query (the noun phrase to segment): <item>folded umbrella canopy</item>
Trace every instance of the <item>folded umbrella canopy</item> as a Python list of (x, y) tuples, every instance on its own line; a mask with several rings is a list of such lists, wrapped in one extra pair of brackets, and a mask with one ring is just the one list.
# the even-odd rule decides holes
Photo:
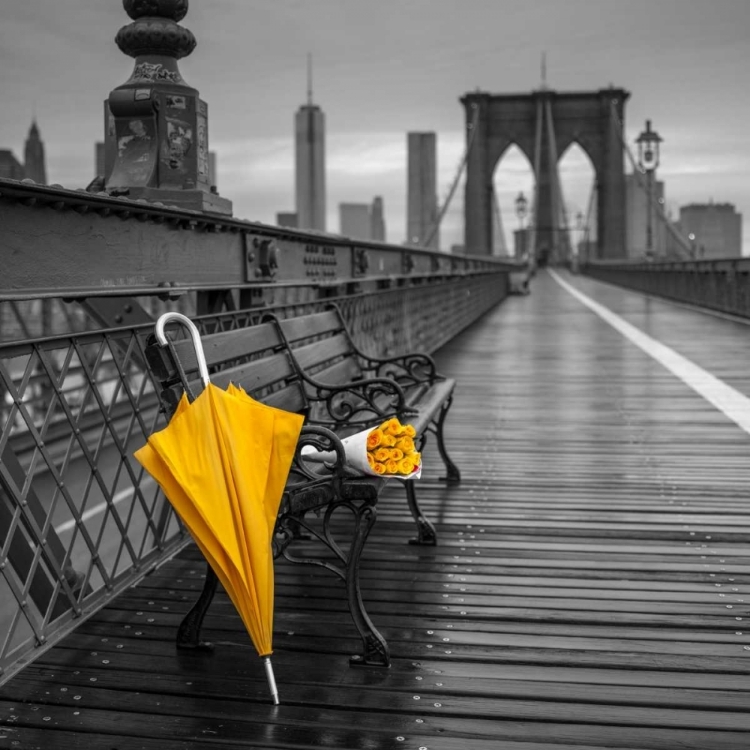
[(136, 458), (158, 483), (208, 561), (240, 615), (259, 654), (263, 659), (274, 702), (278, 704), (278, 694), (271, 665), (274, 585), (272, 537), (279, 507), (303, 422), (302, 416), (261, 404), (233, 384), (225, 391), (210, 383), (198, 330), (189, 319), (178, 313), (167, 313), (157, 321), (156, 336), (160, 344), (167, 345), (164, 327), (169, 320), (177, 320), (188, 327), (194, 343), (204, 390), (191, 404), (184, 394), (167, 427), (148, 438), (148, 443), (134, 454)]

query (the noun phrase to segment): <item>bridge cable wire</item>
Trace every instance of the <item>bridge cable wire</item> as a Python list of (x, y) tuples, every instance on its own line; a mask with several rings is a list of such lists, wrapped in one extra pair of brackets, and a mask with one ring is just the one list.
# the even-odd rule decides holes
[[(550, 162), (555, 167), (551, 170), (552, 188), (552, 215), (554, 224), (552, 228), (554, 233), (557, 228), (562, 229), (562, 233), (556, 232), (552, 239), (562, 238), (563, 250), (569, 250), (569, 229), (566, 206), (558, 169), (558, 156), (554, 123), (552, 115), (551, 103), (548, 99), (545, 103), (545, 109), (547, 117), (548, 143)], [(568, 247), (563, 246), (567, 240)]]
[(428, 247), (435, 236), (446, 213), (457, 188), (461, 177), (466, 167), (468, 160), (476, 135), (479, 117), (479, 106), (473, 102), (472, 107), (474, 111), (471, 123), (468, 126), (471, 131), (465, 150), (457, 171), (446, 198), (424, 242), (424, 246)]
[(536, 126), (534, 152), (534, 163), (533, 165), (535, 180), (533, 199), (530, 214), (530, 224), (531, 230), (529, 240), (529, 244), (526, 249), (529, 263), (533, 268), (536, 264), (536, 251), (537, 229), (538, 211), (540, 187), (540, 182), (539, 178), (541, 159), (542, 125), (542, 106), (541, 101), (537, 101)]
[(588, 250), (591, 232), (591, 224), (592, 216), (598, 191), (598, 182), (596, 177), (593, 182), (589, 197), (585, 222), (584, 227), (584, 236), (583, 238), (585, 251), (588, 255)]
[[(645, 183), (645, 172), (638, 164), (624, 136), (623, 125), (614, 103), (610, 103), (612, 114), (617, 126), (616, 131), (619, 139), (631, 165), (639, 187), (646, 195), (655, 210), (656, 217), (663, 223), (678, 245), (677, 255), (684, 259), (691, 259), (693, 255), (690, 243), (677, 229), (665, 214), (664, 206), (656, 197), (653, 191), (649, 191)], [(669, 249), (665, 247), (665, 252)]]

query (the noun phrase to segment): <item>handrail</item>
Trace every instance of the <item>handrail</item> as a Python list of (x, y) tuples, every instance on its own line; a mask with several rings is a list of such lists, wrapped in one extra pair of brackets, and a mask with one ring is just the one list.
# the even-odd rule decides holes
[(657, 296), (745, 318), (750, 318), (750, 257), (677, 260), (623, 260), (591, 261), (581, 266), (581, 273), (603, 281)]

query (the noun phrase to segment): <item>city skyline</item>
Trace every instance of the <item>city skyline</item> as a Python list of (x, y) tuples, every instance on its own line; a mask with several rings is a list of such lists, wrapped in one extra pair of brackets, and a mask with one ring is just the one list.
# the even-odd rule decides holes
[[(386, 1), (378, 9), (331, 0), (311, 4), (289, 0), (272, 5), (224, 0), (219, 14), (213, 4), (193, 1), (183, 24), (195, 33), (199, 47), (181, 66), (184, 77), (208, 103), (212, 150), (219, 154), (221, 193), (234, 202), (236, 217), (273, 223), (276, 212), (294, 206), (294, 139), (291, 117), (304, 99), (306, 54), (312, 51), (316, 66), (316, 100), (327, 116), (327, 225), (335, 227), (338, 203), (368, 201), (373, 194), (384, 195), (391, 242), (406, 240), (406, 131), (434, 130), (438, 137), (438, 199), (442, 203), (464, 149), (464, 117), (457, 98), (477, 87), (495, 93), (527, 92), (539, 87), (541, 52), (547, 51), (547, 86), (558, 91), (595, 90), (611, 83), (632, 92), (626, 113), (626, 138), (631, 145), (648, 117), (664, 138), (659, 178), (665, 181), (666, 204), (676, 219), (681, 205), (714, 201), (733, 203), (741, 214), (750, 215), (750, 136), (743, 124), (750, 115), (750, 98), (733, 89), (736, 75), (750, 64), (745, 32), (750, 25), (750, 3), (721, 0), (711, 5), (669, 1), (620, 3), (607, 0), (570, 0), (564, 4), (543, 0), (527, 8), (480, 0), (468, 5), (446, 0), (405, 0), (397, 5), (399, 24), (390, 24)], [(94, 175), (91, 143), (102, 139), (101, 101), (131, 73), (132, 61), (120, 53), (111, 38), (129, 20), (118, 2), (49, 4), (36, 0), (8, 0), (0, 13), (0, 63), (11, 72), (2, 87), (6, 105), (0, 117), (0, 145), (19, 155), (34, 111), (47, 148), (48, 181), (83, 188)], [(502, 162), (495, 178), (507, 233), (516, 227), (512, 199), (530, 184), (530, 167), (515, 152)], [(592, 172), (586, 158), (578, 149), (564, 158), (561, 177), (570, 215), (585, 209)], [(442, 249), (462, 242), (461, 187), (441, 228)], [(744, 238), (744, 253), (750, 255), (750, 237)]]

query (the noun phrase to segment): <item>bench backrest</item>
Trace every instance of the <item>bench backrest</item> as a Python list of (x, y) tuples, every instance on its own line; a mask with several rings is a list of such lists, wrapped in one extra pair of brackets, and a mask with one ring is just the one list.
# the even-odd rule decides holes
[(279, 320), (279, 327), (288, 344), (293, 350), (295, 359), (302, 370), (315, 379), (332, 384), (344, 384), (363, 377), (358, 357), (344, 322), (337, 309), (332, 309), (302, 317)]
[[(303, 385), (275, 325), (270, 322), (244, 328), (207, 335), (201, 337), (211, 382), (225, 389), (231, 382), (241, 386), (255, 399), (272, 406), (299, 413), (307, 413), (308, 405)], [(162, 385), (162, 397), (172, 412), (185, 389), (195, 397), (204, 389), (198, 375), (198, 366), (193, 343), (189, 338), (171, 342), (168, 347), (161, 347), (153, 340), (147, 345), (146, 354), (150, 367)]]

